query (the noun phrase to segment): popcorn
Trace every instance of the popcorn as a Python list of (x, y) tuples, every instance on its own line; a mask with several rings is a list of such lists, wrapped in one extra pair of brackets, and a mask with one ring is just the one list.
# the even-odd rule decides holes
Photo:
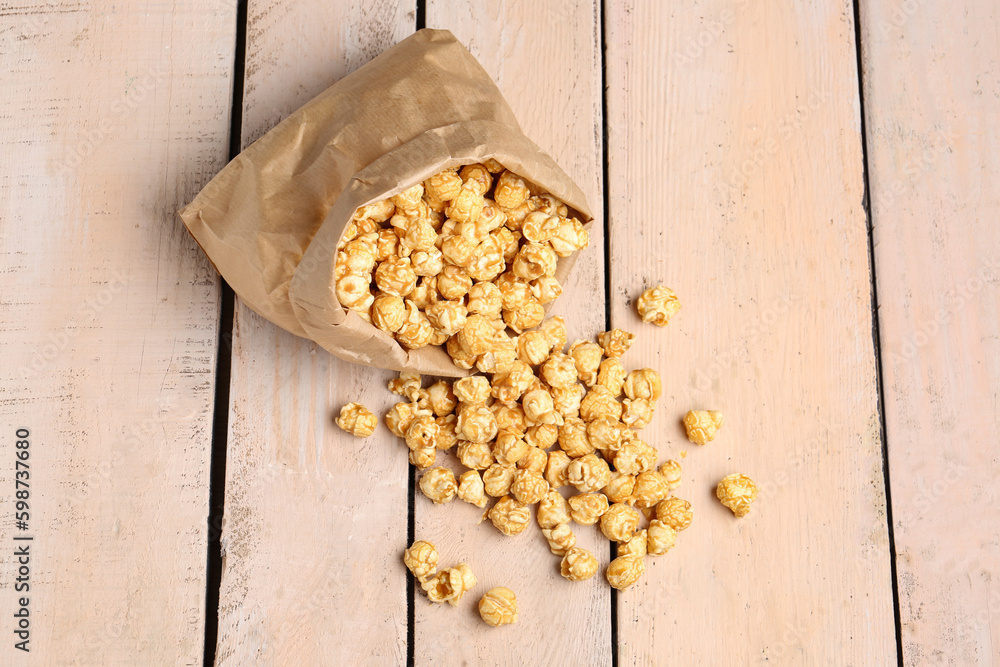
[(407, 296), (415, 287), (417, 277), (413, 269), (409, 258), (392, 258), (378, 265), (375, 271), (375, 283), (383, 293), (401, 297)]
[(642, 529), (634, 534), (632, 537), (618, 544), (617, 555), (622, 556), (626, 555), (641, 558), (645, 557), (647, 554), (648, 533), (647, 529)]
[(336, 281), (336, 291), (338, 300), (345, 308), (367, 312), (374, 301), (374, 297), (371, 293), (369, 278), (362, 276), (349, 274)]
[(680, 487), (682, 470), (680, 464), (675, 460), (672, 459), (665, 462), (659, 467), (659, 471), (666, 481), (670, 490), (673, 491)]
[(526, 392), (522, 399), (522, 405), (526, 417), (534, 422), (559, 425), (563, 422), (562, 415), (556, 412), (551, 394), (547, 390), (540, 388)]
[(632, 501), (636, 507), (643, 509), (653, 507), (668, 496), (670, 491), (666, 478), (657, 471), (648, 471), (637, 474), (632, 497)]
[(606, 416), (602, 416), (586, 424), (588, 438), (595, 448), (603, 450), (618, 451), (622, 444), (626, 427), (621, 422)]
[(646, 368), (632, 371), (628, 375), (623, 386), (625, 394), (629, 399), (645, 399), (653, 401), (657, 400), (661, 396), (662, 390), (662, 386), (660, 376), (655, 370)]
[(462, 349), (469, 354), (478, 355), (485, 353), (491, 349), (495, 331), (486, 318), (478, 314), (468, 315), (462, 330), (457, 333), (459, 343)]
[(517, 339), (517, 359), (530, 366), (537, 366), (541, 364), (548, 358), (551, 347), (549, 340), (543, 332), (535, 330), (536, 331), (528, 331), (520, 335)]
[(445, 265), (437, 277), (437, 288), (443, 299), (450, 300), (460, 300), (466, 295), (473, 284), (472, 280), (465, 271), (461, 267), (453, 265)]
[(569, 498), (568, 503), (571, 509), (571, 516), (574, 521), (581, 525), (592, 525), (598, 522), (601, 516), (608, 510), (609, 506), (607, 499), (603, 494), (595, 493), (583, 493)]
[(571, 462), (566, 471), (568, 482), (584, 493), (596, 492), (606, 486), (611, 481), (611, 472), (606, 461), (594, 454), (588, 454)]
[(463, 186), (476, 192), (480, 195), (485, 195), (489, 190), (492, 185), (493, 177), (484, 165), (480, 164), (465, 165), (460, 171), (459, 174), (463, 182)]
[(717, 411), (689, 411), (685, 416), (683, 420), (688, 439), (696, 444), (703, 445), (713, 440), (717, 432), (723, 426), (723, 417), (721, 412)]
[(363, 406), (357, 403), (351, 402), (342, 407), (336, 422), (337, 426), (356, 437), (368, 437), (372, 435), (377, 425), (377, 418), (373, 413)]
[(424, 187), (422, 183), (418, 183), (391, 197), (390, 201), (395, 205), (397, 209), (413, 209), (419, 204), (424, 192)]
[(633, 400), (627, 398), (622, 401), (623, 410), (622, 421), (628, 426), (637, 429), (645, 428), (652, 420), (654, 409), (654, 405), (649, 399), (639, 398)]
[(417, 349), (429, 344), (434, 333), (434, 330), (426, 316), (416, 306), (412, 301), (406, 301), (407, 313), (403, 324), (396, 333), (396, 339), (402, 345), (410, 349)]
[(530, 297), (522, 306), (515, 310), (504, 309), (502, 312), (504, 322), (515, 332), (520, 333), (528, 329), (538, 326), (544, 318), (544, 308), (534, 297)]
[(558, 388), (553, 388), (549, 391), (552, 394), (555, 410), (565, 418), (572, 417), (578, 417), (582, 399), (586, 391), (582, 385), (574, 383), (566, 387)]
[(550, 246), (533, 243), (529, 243), (522, 246), (515, 258), (512, 267), (513, 274), (524, 281), (530, 281), (545, 276), (551, 276), (555, 275), (557, 256)]
[(640, 519), (639, 512), (633, 507), (624, 503), (616, 503), (611, 505), (601, 517), (600, 524), (601, 531), (607, 539), (617, 542), (624, 541), (632, 537), (638, 528)]
[(580, 221), (574, 218), (561, 217), (558, 231), (548, 242), (559, 257), (568, 257), (573, 253), (588, 246), (590, 238), (589, 233)]
[(631, 498), (634, 488), (636, 479), (633, 475), (623, 474), (620, 472), (612, 472), (611, 481), (604, 487), (603, 492), (610, 502), (615, 503), (621, 503), (628, 502)]
[(637, 310), (643, 322), (654, 324), (661, 327), (666, 326), (670, 320), (680, 309), (681, 305), (674, 291), (661, 285), (645, 290), (637, 301)]
[(558, 352), (553, 352), (541, 367), (541, 372), (542, 376), (547, 383), (554, 388), (565, 388), (576, 385), (578, 378), (578, 374), (574, 360), (571, 356)]
[(410, 464), (421, 470), (431, 467), (435, 462), (437, 449), (434, 447), (423, 447), (425, 448), (412, 449), (409, 453), (408, 459)]
[(405, 565), (418, 582), (423, 583), (429, 580), (436, 572), (439, 556), (436, 548), (431, 542), (421, 540), (413, 543), (404, 553), (403, 559)]
[(660, 501), (656, 506), (656, 518), (664, 524), (671, 527), (676, 531), (680, 531), (689, 527), (693, 518), (693, 513), (691, 509), (691, 505), (688, 501), (675, 497), (671, 497)]
[(530, 367), (519, 361), (513, 361), (509, 372), (494, 374), (492, 384), (492, 397), (504, 403), (512, 403), (519, 400), (535, 378)]
[(358, 209), (354, 216), (354, 221), (359, 221), (368, 220), (375, 223), (382, 223), (389, 219), (395, 211), (395, 204), (389, 199), (362, 206)]
[(722, 479), (717, 486), (716, 495), (721, 502), (734, 513), (738, 519), (750, 512), (750, 506), (756, 499), (758, 490), (755, 484), (748, 476), (741, 474), (730, 474)]
[(498, 401), (493, 403), (490, 407), (494, 414), (497, 421), (498, 431), (501, 435), (505, 432), (521, 436), (525, 435), (526, 425), (523, 410), (519, 404), (515, 403), (511, 404), (506, 404)]
[(471, 369), (476, 363), (478, 355), (468, 353), (459, 342), (458, 333), (447, 339), (446, 349), (454, 364), (458, 367), (467, 370)]
[(429, 407), (436, 416), (441, 417), (451, 414), (455, 409), (457, 405), (457, 399), (453, 390), (451, 383), (442, 380), (430, 385), (427, 389), (427, 394)]
[(454, 499), (457, 491), (457, 485), (454, 474), (450, 469), (442, 467), (436, 467), (428, 470), (420, 477), (419, 486), (423, 494), (436, 504), (441, 504), (449, 502)]
[(470, 265), (474, 258), (477, 243), (475, 241), (463, 236), (457, 235), (444, 235), (440, 249), (443, 257), (447, 263), (466, 269)]
[(558, 279), (553, 276), (543, 276), (530, 282), (530, 290), (533, 297), (540, 303), (544, 305), (555, 301), (563, 292), (563, 288)]
[[(414, 272), (417, 276), (430, 277), (436, 277), (441, 274), (444, 268), (444, 260), (442, 252), (435, 247), (425, 250), (418, 250), (413, 252), (410, 256), (411, 261)], [(428, 296), (436, 296), (432, 294)]]
[(624, 474), (634, 475), (651, 470), (655, 465), (657, 454), (655, 449), (640, 439), (636, 438), (627, 441), (623, 441), (615, 455), (613, 461), (616, 470)]
[(647, 529), (647, 553), (652, 556), (665, 554), (668, 551), (675, 545), (677, 535), (675, 529), (657, 519), (653, 519), (650, 523)]
[(598, 376), (598, 370), (601, 362), (603, 351), (597, 344), (578, 340), (569, 348), (569, 355), (573, 358), (578, 374), (579, 379), (588, 387), (593, 387), (596, 383)]
[(456, 381), (453, 385), (453, 390), (456, 397), (461, 403), (480, 403), (485, 404), (490, 395), (491, 387), (488, 380), (482, 376), (469, 376)]
[(601, 362), (598, 374), (597, 385), (604, 387), (614, 398), (621, 394), (627, 374), (620, 361), (616, 357), (611, 357)]
[(468, 298), (468, 308), (470, 313), (474, 314), (478, 314), (486, 318), (495, 318), (501, 314), (503, 300), (501, 290), (497, 285), (489, 282), (480, 282), (475, 284), (469, 289)]
[(504, 587), (494, 587), (485, 594), (478, 604), (479, 613), (484, 622), (493, 627), (516, 623), (518, 619), (518, 607), (516, 597), (513, 591)]
[(374, 298), (370, 311), (372, 322), (377, 328), (387, 333), (396, 333), (402, 326), (406, 317), (406, 310), (402, 297), (386, 294), (381, 294)]
[(460, 474), (457, 494), (460, 499), (481, 508), (485, 507), (487, 503), (487, 498), (483, 481), (479, 473), (475, 470), (470, 470)]
[(581, 403), (580, 410), (581, 418), (587, 422), (593, 421), (601, 417), (608, 417), (615, 420), (621, 420), (623, 405), (603, 386), (598, 384), (593, 386), (584, 397)]
[(404, 396), (412, 402), (417, 403), (422, 384), (422, 379), (419, 373), (405, 372), (400, 372), (398, 377), (390, 380), (387, 385), (389, 390), (394, 394)]
[(429, 414), (422, 414), (413, 418), (406, 432), (405, 441), (408, 448), (412, 450), (427, 448), (435, 448), (435, 443), (440, 427), (436, 422), (433, 416)]
[(524, 456), (518, 461), (517, 465), (518, 469), (529, 470), (542, 474), (546, 468), (547, 462), (547, 457), (546, 453), (537, 447), (529, 446)]
[(606, 577), (610, 585), (617, 590), (624, 590), (636, 583), (645, 571), (645, 567), (643, 558), (630, 555), (622, 555), (614, 559), (609, 565), (606, 571)]
[(543, 450), (549, 449), (557, 442), (559, 427), (553, 424), (535, 424), (528, 429), (525, 435), (525, 439), (528, 444)]
[(586, 424), (578, 418), (572, 417), (566, 419), (560, 428), (558, 441), (561, 449), (571, 458), (579, 458), (593, 453), (595, 449), (587, 434)]
[(504, 535), (511, 536), (521, 533), (528, 525), (531, 516), (530, 507), (509, 496), (501, 497), (489, 512), (489, 517), (495, 527)]
[(571, 581), (582, 581), (592, 578), (596, 573), (599, 568), (598, 561), (590, 551), (579, 547), (572, 547), (566, 551), (560, 564), (560, 574), (565, 578)]
[(545, 473), (545, 478), (549, 485), (554, 489), (567, 485), (569, 483), (566, 474), (566, 469), (572, 460), (564, 451), (556, 450), (548, 454), (547, 463)]
[(456, 430), (461, 437), (475, 443), (487, 443), (495, 438), (498, 429), (496, 419), (492, 412), (485, 404), (479, 403), (460, 404)]
[(539, 502), (539, 506), (536, 513), (536, 521), (541, 528), (553, 528), (560, 524), (566, 524), (571, 520), (569, 504), (557, 490), (547, 488), (546, 492)]
[(490, 466), (482, 473), (482, 477), (486, 493), (490, 496), (499, 498), (505, 496), (510, 493), (510, 489), (517, 469), (514, 464), (507, 464), (495, 463)]
[(435, 448), (440, 451), (448, 451), (458, 443), (458, 437), (456, 432), (457, 418), (455, 414), (450, 414), (434, 419), (439, 427), (438, 435), (435, 440)]
[(560, 218), (541, 211), (535, 211), (528, 214), (525, 218), (522, 224), (521, 231), (525, 239), (532, 243), (539, 244), (544, 244), (557, 234), (560, 228)]
[(460, 441), (457, 450), (457, 455), (461, 463), (466, 467), (475, 470), (485, 470), (495, 463), (491, 448), (488, 442), (478, 442)]
[(559, 316), (553, 316), (543, 321), (537, 330), (543, 333), (549, 341), (552, 352), (561, 353), (567, 342), (567, 337), (564, 319)]
[(516, 472), (511, 487), (511, 493), (518, 501), (526, 505), (531, 505), (539, 503), (545, 496), (549, 490), (548, 484), (540, 473), (533, 470), (521, 469)]
[(498, 205), (506, 209), (515, 209), (522, 205), (528, 198), (529, 192), (526, 182), (519, 176), (509, 171), (504, 171), (498, 178), (494, 194), (494, 198)]
[(492, 450), (493, 456), (497, 462), (507, 464), (515, 464), (523, 458), (527, 453), (529, 445), (514, 432), (500, 430)]
[(554, 555), (563, 556), (576, 545), (576, 538), (567, 522), (551, 528), (543, 528), (542, 533), (548, 543), (550, 550)]
[(496, 282), (496, 286), (501, 294), (501, 305), (503, 310), (517, 310), (522, 307), (534, 298), (529, 283), (520, 279), (511, 272), (506, 272), (501, 275)]
[(477, 582), (476, 578), (469, 566), (461, 563), (453, 568), (446, 568), (422, 585), (422, 589), (426, 592), (431, 601), (437, 603), (447, 602), (453, 606), (457, 606), (466, 592), (475, 586)]
[(457, 197), (461, 190), (463, 183), (463, 179), (454, 171), (450, 170), (446, 170), (429, 178), (423, 182), (426, 194), (436, 199), (444, 201), (449, 201)]
[(482, 213), (485, 203), (483, 195), (476, 189), (474, 184), (464, 183), (459, 193), (445, 210), (447, 217), (455, 220), (460, 223), (474, 223)]

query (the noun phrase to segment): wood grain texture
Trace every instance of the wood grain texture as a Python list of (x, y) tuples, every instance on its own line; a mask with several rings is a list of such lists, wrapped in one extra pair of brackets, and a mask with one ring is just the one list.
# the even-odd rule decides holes
[[(4, 352), (0, 372), (4, 505), (13, 514), (15, 428), (30, 428), (30, 530), (18, 533), (32, 535), (30, 590), (15, 593), (11, 515), (0, 524), (5, 553), (0, 601), (5, 618), (2, 664), (78, 665), (201, 664), (203, 657), (209, 468), (219, 300), (218, 276), (174, 214), (225, 163), (232, 65), (235, 43), (235, 5), (191, 2), (117, 4), (94, 2), (0, 4), (0, 265), (4, 280), (0, 317)], [(30, 598), (30, 654), (14, 650), (11, 617), (21, 596)]]
[[(338, 361), (314, 344), (277, 328), (237, 301), (234, 325), (224, 533), (224, 565), (220, 599), (217, 665), (277, 665), (403, 664), (406, 659), (406, 579), (400, 556), (407, 543), (407, 460), (395, 438), (382, 426), (367, 440), (354, 439), (335, 426), (333, 419), (343, 404), (357, 400), (381, 416), (394, 401), (384, 386), (391, 374)], [(415, 14), (413, 2), (249, 2), (242, 138), (244, 147), (331, 84), (412, 32)]]
[[(573, 275), (550, 313), (565, 317), (569, 339), (590, 338), (604, 328), (603, 222), (600, 47), (598, 15), (592, 2), (562, 0), (542, 6), (523, 0), (501, 3), (483, 1), (429, 0), (426, 12), (427, 27), (449, 29), (479, 60), (500, 87), (528, 136), (550, 153), (585, 192), (595, 216), (590, 245), (576, 263)], [(511, 665), (609, 665), (611, 661), (610, 588), (601, 580), (572, 583), (559, 576), (559, 558), (553, 555), (535, 522), (520, 536), (504, 537), (487, 521), (478, 525), (483, 510), (459, 501), (436, 507), (418, 491), (416, 501), (416, 538), (431, 540), (439, 549), (443, 566), (466, 561), (477, 575), (478, 584), (457, 609), (431, 604), (421, 595), (416, 595), (414, 655), (416, 665), (453, 664)], [(476, 607), (483, 594), (496, 585), (514, 589), (520, 606), (519, 624), (499, 629), (490, 628), (481, 621)], [(596, 528), (577, 527), (578, 544), (592, 549), (604, 564), (608, 561), (609, 545)], [(449, 463), (456, 472), (466, 470), (453, 457)]]
[(1000, 56), (996, 47), (1000, 10), (995, 2), (971, 0), (948, 4), (880, 0), (861, 4), (864, 85), (886, 421), (904, 662), (908, 665), (1000, 663), (1000, 492), (997, 488), (1000, 441), (1000, 230), (997, 224), (1000, 139), (995, 128), (1000, 109)]
[[(619, 655), (622, 666), (673, 660), (686, 664), (893, 664), (896, 653), (873, 341), (853, 16), (850, 1), (816, 1), (781, 5), (708, 0), (687, 6), (619, 1), (610, 3), (607, 19), (611, 301), (613, 324), (637, 332), (637, 343), (624, 359), (627, 366), (651, 365), (663, 374), (664, 394), (650, 431), (663, 456), (688, 451), (680, 496), (691, 501), (696, 518), (670, 554), (653, 559), (641, 583), (619, 596)], [(633, 303), (646, 287), (662, 282), (676, 290), (684, 308), (665, 330), (640, 323)], [(717, 481), (734, 471), (751, 475), (761, 491), (750, 515), (739, 521), (713, 497)], [(716, 440), (703, 448), (686, 442), (680, 420), (688, 409), (721, 409), (727, 421)]]

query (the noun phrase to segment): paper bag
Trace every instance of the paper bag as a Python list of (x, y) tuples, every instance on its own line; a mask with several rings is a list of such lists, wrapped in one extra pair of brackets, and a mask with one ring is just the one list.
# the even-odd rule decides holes
[[(446, 376), (461, 376), (469, 373), (455, 367), (442, 346), (408, 350), (337, 301), (334, 272), (337, 244), (357, 207), (386, 198), (451, 166), (493, 159), (565, 202), (585, 224), (592, 218), (583, 193), (548, 155), (526, 137), (497, 87), (476, 60), (447, 30), (420, 30), (326, 90), (267, 133), (227, 165), (180, 214), (185, 225), (238, 296), (257, 313), (294, 334), (311, 339), (336, 356), (360, 364)], [(575, 255), (559, 261), (557, 278), (564, 283)]]

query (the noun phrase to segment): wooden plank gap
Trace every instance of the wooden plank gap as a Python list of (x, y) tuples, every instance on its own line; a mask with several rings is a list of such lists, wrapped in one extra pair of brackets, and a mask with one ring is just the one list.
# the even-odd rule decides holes
[(869, 256), (872, 333), (876, 370), (875, 376), (884, 487), (893, 610), (898, 667), (904, 666), (899, 593), (896, 562), (897, 556), (895, 543), (885, 407), (882, 354), (874, 239), (874, 224), (871, 206), (871, 194), (865, 104), (861, 25), (859, 0), (853, 0), (857, 78), (859, 90), (859, 105), (860, 135), (862, 152), (863, 208), (866, 222)]

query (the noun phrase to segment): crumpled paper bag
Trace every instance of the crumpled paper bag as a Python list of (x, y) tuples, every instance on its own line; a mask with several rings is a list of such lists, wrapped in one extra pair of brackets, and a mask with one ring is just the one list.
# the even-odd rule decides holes
[[(448, 31), (426, 29), (415, 33), (323, 92), (272, 129), (228, 164), (179, 214), (185, 225), (238, 296), (254, 311), (290, 332), (312, 340), (336, 356), (358, 364), (446, 376), (461, 376), (469, 373), (454, 366), (443, 347), (409, 350), (337, 302), (334, 272), (337, 244), (357, 207), (386, 198), (451, 166), (493, 159), (565, 202), (585, 224), (592, 219), (584, 194), (547, 154), (526, 137), (496, 85), (476, 60)], [(577, 253), (559, 260), (557, 278), (564, 283)]]

